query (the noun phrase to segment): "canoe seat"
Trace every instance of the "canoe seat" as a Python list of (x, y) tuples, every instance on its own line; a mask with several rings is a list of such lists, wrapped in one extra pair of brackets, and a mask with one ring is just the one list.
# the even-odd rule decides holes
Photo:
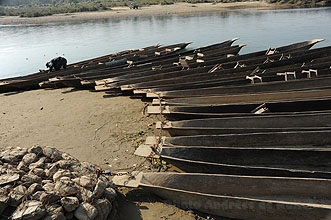
[(270, 111), (266, 105), (266, 103), (264, 103), (262, 104), (253, 110), (252, 109), (251, 113), (256, 114), (258, 114), (269, 113)]
[(253, 76), (246, 76), (246, 80), (247, 79), (251, 80), (251, 84), (255, 84), (255, 79), (259, 80), (261, 84), (262, 82), (262, 77), (255, 75)]
[(277, 76), (284, 76), (285, 77), (285, 81), (288, 81), (289, 80), (289, 76), (292, 76), (294, 80), (295, 78), (296, 80), (296, 72), (295, 71), (293, 72), (287, 72), (281, 73), (277, 73)]
[(273, 62), (275, 61), (271, 59), (270, 60), (268, 56), (267, 59), (262, 63), (264, 64), (272, 62)]
[(223, 70), (224, 68), (223, 69), (222, 64), (217, 64), (211, 68), (208, 72), (208, 73), (212, 73), (216, 71), (217, 70)]
[(307, 74), (307, 78), (312, 78), (312, 74), (315, 74), (316, 77), (318, 77), (318, 71), (315, 69), (311, 69), (307, 70), (302, 70), (301, 74), (302, 73), (303, 74)]
[(162, 66), (160, 65), (156, 66), (153, 66), (152, 69), (153, 71), (157, 70), (161, 70), (162, 68)]
[(237, 62), (234, 68), (235, 69), (239, 67), (240, 68), (246, 67), (246, 65), (245, 64), (241, 64), (238, 62)]
[(272, 55), (277, 53), (278, 51), (277, 52), (276, 48), (270, 48), (266, 51), (266, 55)]
[(186, 59), (184, 58), (179, 58), (179, 62), (180, 64), (183, 68), (183, 69), (187, 68), (185, 69), (189, 69), (189, 64), (188, 64)]
[(280, 56), (279, 61), (283, 60), (287, 60), (292, 58), (291, 55), (292, 54), (288, 54), (287, 56), (282, 53), (281, 58)]

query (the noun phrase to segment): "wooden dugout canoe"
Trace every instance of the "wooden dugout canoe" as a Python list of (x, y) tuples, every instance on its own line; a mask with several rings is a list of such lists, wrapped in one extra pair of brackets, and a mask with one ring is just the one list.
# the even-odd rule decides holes
[(328, 180), (318, 179), (278, 178), (266, 177), (231, 176), (221, 175), (193, 174), (158, 173), (142, 173), (128, 176), (116, 176), (113, 180), (117, 186), (141, 187), (154, 193), (164, 199), (172, 201), (179, 207), (193, 209), (220, 216), (239, 219), (255, 220), (259, 219), (270, 220), (304, 220), (312, 219), (321, 220), (326, 218), (330, 215), (331, 207), (328, 202), (323, 203), (321, 201), (309, 199), (305, 201), (302, 197), (310, 198), (309, 192), (304, 192), (300, 194), (310, 184), (316, 183), (311, 192), (316, 192), (316, 195), (320, 194), (321, 186), (327, 187), (329, 183)]
[[(322, 113), (318, 114), (314, 113), (313, 114), (285, 115), (269, 116), (262, 115), (258, 117), (249, 116), (247, 117), (236, 117), (222, 118), (200, 119), (191, 120), (175, 121), (166, 121), (163, 126), (162, 129), (183, 128), (201, 128), (205, 127), (214, 128), (269, 128), (292, 127), (331, 127), (331, 113)], [(157, 123), (155, 127), (160, 128), (160, 123)]]
[[(290, 100), (270, 102), (255, 102), (247, 103), (227, 104), (215, 105), (193, 106), (148, 106), (147, 113), (152, 114), (162, 114), (166, 115), (173, 114), (208, 114), (212, 115), (223, 114), (250, 114), (256, 115), (261, 114), (264, 112), (271, 113), (285, 113), (298, 112), (321, 111), (330, 111), (331, 109), (330, 105), (331, 101), (331, 97), (324, 98), (318, 98), (294, 100)], [(261, 113), (260, 110), (264, 110)]]
[(216, 173), (234, 175), (270, 176), (285, 177), (318, 178), (322, 178), (331, 179), (331, 170), (330, 163), (328, 159), (330, 153), (330, 149), (312, 148), (249, 148), (217, 147), (197, 146), (193, 147), (187, 146), (162, 146), (157, 148), (157, 150), (153, 150), (151, 146), (147, 145), (141, 145), (135, 152), (136, 156), (150, 157), (150, 153), (146, 154), (146, 152), (157, 152), (153, 157), (159, 157), (176, 167), (185, 172), (200, 173)]
[[(191, 146), (226, 147), (243, 147), (250, 148), (248, 147), (261, 148), (271, 148), (275, 147), (284, 148), (310, 148), (318, 146), (320, 148), (331, 148), (331, 129), (323, 131), (307, 131), (279, 132), (262, 133), (240, 134), (211, 135), (178, 136), (180, 137), (161, 137), (161, 144), (164, 146), (170, 145), (171, 146)], [(146, 144), (153, 144), (157, 143), (155, 140), (151, 138), (146, 139)]]
[(207, 127), (199, 128), (190, 128), (180, 127), (178, 128), (174, 127), (176, 128), (162, 129), (168, 132), (172, 137), (181, 136), (203, 135), (213, 135), (234, 134), (239, 134), (260, 133), (265, 133), (282, 132), (286, 132), (313, 131), (329, 131), (331, 127), (292, 127), (270, 128), (211, 128)]
[(298, 131), (307, 131), (330, 130), (331, 122), (331, 115), (328, 113), (323, 113), (319, 114), (283, 115), (271, 116), (266, 116), (252, 117), (254, 116), (242, 117), (214, 118), (208, 119), (198, 119), (178, 121), (166, 121), (162, 125), (160, 121), (156, 124), (156, 128), (160, 129), (162, 127), (163, 130), (168, 131), (171, 136), (181, 136), (204, 135), (238, 134), (259, 133), (281, 132)]
[(331, 77), (322, 77), (324, 78), (303, 79), (283, 81), (269, 82), (265, 82), (253, 84), (245, 85), (216, 86), (207, 88), (193, 89), (182, 90), (157, 92), (149, 92), (145, 95), (149, 98), (155, 98), (159, 97), (167, 99), (178, 98), (194, 97), (203, 96), (226, 94), (237, 94), (246, 93), (244, 94), (253, 93), (269, 92), (282, 91), (295, 91), (313, 89), (330, 88)]
[[(306, 99), (321, 98), (319, 99), (331, 97), (331, 89), (311, 89), (313, 90), (295, 91), (273, 92), (250, 94), (231, 95), (213, 96), (207, 96), (191, 98), (181, 98), (175, 99), (161, 100), (161, 105), (178, 106), (202, 106), (215, 105), (230, 104), (247, 103), (251, 103), (272, 102), (270, 101), (277, 102), (289, 100), (293, 101), (297, 100)], [(152, 104), (156, 106), (160, 105), (160, 99), (154, 99)]]

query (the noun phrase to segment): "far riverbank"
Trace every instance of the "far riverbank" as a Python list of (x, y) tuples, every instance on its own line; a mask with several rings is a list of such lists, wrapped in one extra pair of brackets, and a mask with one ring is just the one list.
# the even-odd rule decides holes
[(219, 3), (215, 4), (211, 3), (200, 3), (196, 4), (182, 3), (178, 3), (170, 5), (154, 5), (146, 7), (142, 7), (137, 10), (131, 10), (127, 7), (117, 7), (107, 11), (89, 12), (85, 12), (65, 14), (58, 14), (50, 16), (27, 18), (26, 17), (22, 18), (18, 16), (4, 16), (0, 17), (0, 25), (8, 25), (31, 24), (53, 23), (56, 22), (84, 21), (105, 19), (114, 18), (138, 17), (143, 16), (161, 16), (179, 14), (190, 14), (206, 12), (214, 12), (226, 10), (243, 9), (257, 9), (261, 10), (268, 9), (280, 9), (289, 8), (289, 5), (272, 4), (264, 2), (256, 1), (254, 2), (247, 2), (225, 3)]

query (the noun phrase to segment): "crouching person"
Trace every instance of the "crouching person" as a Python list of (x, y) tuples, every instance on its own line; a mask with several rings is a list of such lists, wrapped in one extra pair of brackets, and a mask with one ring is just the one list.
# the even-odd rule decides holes
[(49, 68), (50, 73), (51, 72), (54, 70), (52, 69), (56, 70), (56, 71), (61, 69), (62, 66), (64, 70), (65, 68), (66, 70), (67, 60), (63, 57), (57, 57), (46, 63), (46, 67)]

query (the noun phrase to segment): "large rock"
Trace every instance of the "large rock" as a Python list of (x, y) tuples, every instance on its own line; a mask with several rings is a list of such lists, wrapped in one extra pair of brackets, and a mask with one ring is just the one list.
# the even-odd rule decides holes
[(0, 177), (0, 186), (2, 186), (6, 185), (10, 183), (12, 183), (18, 180), (19, 180), (20, 177), (19, 174), (15, 173), (17, 174), (1, 174)]
[(29, 197), (33, 200), (39, 200), (41, 196), (43, 193), (43, 191), (38, 191), (36, 192), (32, 195)]
[(38, 156), (44, 156), (42, 155), (43, 151), (43, 148), (40, 146), (38, 145), (36, 145), (28, 149), (29, 154), (30, 153), (33, 153), (37, 155)]
[(17, 162), (22, 159), (25, 154), (27, 153), (27, 149), (26, 148), (14, 147), (8, 147), (10, 148), (6, 148), (6, 150), (1, 152), (0, 155), (0, 159), (5, 162), (13, 164)]
[(48, 178), (53, 178), (53, 176), (59, 169), (58, 165), (56, 164), (52, 164), (49, 168), (45, 170), (45, 173)]
[(71, 172), (68, 170), (61, 170), (63, 169), (59, 170), (53, 175), (53, 181), (55, 182), (61, 178), (64, 177), (71, 177)]
[(26, 154), (22, 159), (22, 162), (28, 166), (29, 165), (37, 160), (37, 155), (34, 153), (30, 153)]
[(45, 167), (46, 157), (42, 157), (36, 162), (32, 163), (29, 165), (29, 169), (32, 170), (35, 168), (43, 168)]
[(12, 190), (9, 195), (9, 205), (14, 207), (18, 206), (26, 195), (27, 191), (26, 187), (19, 185)]
[(53, 192), (55, 188), (55, 184), (53, 183), (47, 183), (42, 186), (43, 190), (45, 190), (47, 192)]
[(35, 183), (31, 185), (27, 190), (28, 194), (31, 195), (32, 195), (38, 191), (39, 191), (43, 190), (42, 185), (38, 183)]
[(95, 219), (98, 214), (98, 212), (96, 208), (92, 205), (84, 202), (85, 203), (81, 203), (74, 213), (74, 215), (77, 219), (82, 220), (91, 220)]
[(62, 207), (63, 207), (66, 212), (73, 212), (79, 205), (79, 201), (77, 197), (63, 197), (61, 200)]
[(51, 159), (51, 160), (55, 162), (62, 159), (62, 155), (54, 148), (47, 146), (43, 149), (43, 154), (47, 157)]
[(21, 170), (25, 172), (29, 172), (29, 168), (27, 164), (26, 164), (22, 161), (20, 162), (19, 163), (17, 167), (18, 170)]
[(40, 168), (35, 168), (31, 170), (30, 170), (29, 174), (33, 174), (38, 176), (42, 178), (45, 178), (46, 174), (45, 176), (45, 172), (44, 169)]
[(87, 202), (91, 202), (93, 198), (93, 192), (87, 189), (83, 188), (81, 188), (80, 191), (77, 196), (78, 196), (79, 200), (82, 201)]
[(103, 195), (104, 190), (106, 189), (107, 185), (104, 181), (100, 180), (99, 179), (94, 189), (93, 193), (93, 197), (98, 199), (99, 198)]
[(22, 175), (21, 180), (26, 187), (30, 187), (33, 183), (40, 183), (42, 182), (42, 178), (34, 174), (28, 174), (23, 176)]
[(67, 169), (73, 165), (73, 162), (66, 160), (63, 159), (58, 161), (54, 164), (56, 165), (62, 169)]
[(93, 190), (95, 186), (95, 181), (92, 177), (88, 176), (82, 176), (79, 178), (74, 178), (76, 179), (72, 180), (81, 186), (90, 190)]
[(98, 215), (96, 217), (97, 220), (107, 220), (108, 217), (111, 211), (112, 207), (111, 203), (106, 199), (98, 199), (92, 204), (97, 208), (98, 212)]
[(106, 188), (103, 193), (103, 197), (110, 201), (111, 202), (112, 202), (116, 199), (117, 195), (115, 189), (108, 187), (110, 188)]
[(17, 208), (13, 214), (11, 219), (14, 220), (36, 220), (40, 219), (45, 215), (46, 211), (45, 207), (44, 207), (40, 201), (32, 200), (28, 201), (26, 201), (20, 204)]
[(44, 192), (40, 195), (40, 202), (41, 200), (42, 204), (47, 205), (55, 203), (57, 203), (61, 198), (60, 196), (54, 193), (50, 193)]
[(61, 179), (57, 181), (54, 188), (57, 193), (62, 196), (68, 196), (77, 194), (80, 190), (73, 181), (69, 180), (67, 180)]
[(46, 217), (42, 220), (66, 220), (66, 218), (63, 212), (63, 208), (59, 205), (57, 204), (53, 204), (51, 205), (46, 207), (47, 215), (46, 213)]

